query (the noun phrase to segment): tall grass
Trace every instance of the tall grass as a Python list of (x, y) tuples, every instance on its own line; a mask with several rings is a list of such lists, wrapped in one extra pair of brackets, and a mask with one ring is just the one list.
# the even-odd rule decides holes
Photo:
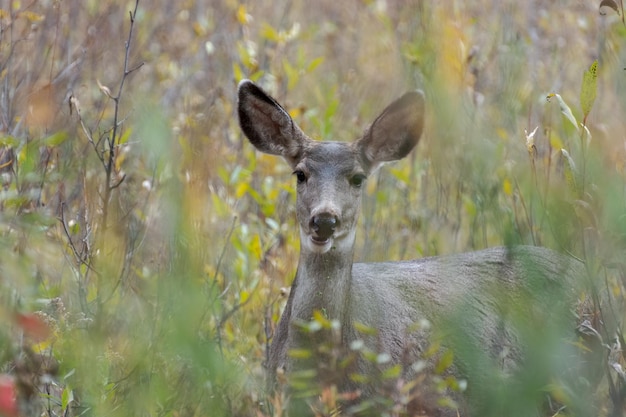
[[(624, 319), (625, 179), (625, 26), (611, 7), (599, 9), (599, 3), (492, 1), (316, 1), (192, 2), (140, 1), (134, 16), (135, 1), (3, 2), (0, 8), (0, 319), (0, 415), (284, 415), (285, 397), (267, 395), (263, 381), (265, 350), (284, 301), (283, 291), (294, 275), (298, 252), (293, 187), (287, 167), (252, 151), (239, 130), (234, 110), (236, 82), (244, 76), (258, 81), (283, 103), (303, 129), (317, 139), (352, 140), (384, 105), (408, 89), (423, 88), (428, 95), (428, 124), (425, 136), (411, 159), (383, 168), (369, 184), (358, 234), (357, 260), (406, 259), (516, 243), (546, 245), (585, 260), (591, 283), (580, 294), (596, 307), (586, 327), (607, 349), (588, 403), (550, 387), (520, 396), (525, 403), (497, 397), (500, 380), (485, 381), (483, 415), (496, 414), (504, 401), (521, 415), (531, 414), (549, 393), (567, 406), (560, 413), (618, 415), (624, 411), (624, 380), (621, 327)], [(597, 59), (596, 101), (588, 107), (580, 97), (583, 75)], [(554, 324), (530, 341), (538, 349), (565, 330)], [(398, 403), (383, 403), (382, 413), (402, 413)], [(535, 370), (527, 369), (523, 375), (533, 387)]]

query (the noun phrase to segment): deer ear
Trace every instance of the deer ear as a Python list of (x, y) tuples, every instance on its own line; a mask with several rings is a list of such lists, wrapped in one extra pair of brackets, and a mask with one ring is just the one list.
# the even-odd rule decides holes
[(240, 127), (252, 145), (262, 152), (284, 157), (292, 166), (300, 159), (303, 149), (310, 140), (301, 130), (288, 114), (276, 101), (250, 80), (242, 80), (238, 88), (238, 110)]
[(356, 142), (356, 146), (365, 162), (373, 170), (384, 162), (402, 159), (413, 149), (418, 142), (423, 131), (425, 102), (423, 91), (417, 91), (409, 92), (390, 104), (375, 120), (362, 138)]

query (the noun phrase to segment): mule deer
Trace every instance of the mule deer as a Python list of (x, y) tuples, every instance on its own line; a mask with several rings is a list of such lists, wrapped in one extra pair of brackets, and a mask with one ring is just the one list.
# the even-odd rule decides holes
[[(356, 224), (366, 178), (383, 163), (398, 160), (409, 154), (418, 142), (423, 131), (425, 102), (422, 91), (409, 92), (390, 104), (374, 121), (361, 138), (351, 143), (315, 141), (306, 136), (285, 110), (277, 102), (251, 81), (245, 80), (238, 85), (238, 110), (240, 125), (246, 137), (259, 151), (283, 157), (292, 169), (297, 181), (296, 210), (300, 236), (300, 256), (297, 271), (286, 306), (272, 339), (266, 366), (272, 379), (279, 368), (289, 372), (298, 369), (298, 362), (289, 355), (289, 350), (308, 348), (309, 338), (296, 324), (310, 321), (316, 311), (340, 324), (340, 339), (343, 347), (360, 338), (373, 351), (386, 353), (393, 364), (402, 364), (408, 379), (413, 371), (410, 364), (420, 359), (429, 345), (429, 333), (423, 330), (409, 331), (415, 323), (427, 318), (437, 328), (455, 307), (464, 309), (463, 316), (472, 318), (465, 329), (465, 337), (497, 359), (505, 369), (515, 366), (522, 354), (515, 333), (506, 323), (507, 308), (517, 300), (517, 295), (533, 287), (546, 288), (560, 285), (581, 273), (582, 263), (547, 249), (535, 247), (495, 248), (443, 257), (434, 257), (410, 261), (371, 263), (353, 263)], [(372, 393), (373, 387), (352, 381), (347, 375), (340, 385), (345, 390), (360, 389), (364, 397)], [(357, 373), (368, 374), (374, 365), (360, 358), (355, 365)], [(376, 337), (359, 335), (356, 323), (376, 329)], [(470, 390), (473, 382), (471, 372), (463, 370), (469, 377)]]

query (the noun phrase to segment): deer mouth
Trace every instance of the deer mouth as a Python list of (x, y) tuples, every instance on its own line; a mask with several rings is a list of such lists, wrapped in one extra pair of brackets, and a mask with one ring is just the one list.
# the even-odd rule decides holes
[(333, 246), (334, 237), (322, 237), (312, 234), (308, 235), (306, 247), (307, 247), (309, 251), (320, 254), (324, 254), (331, 250)]
[(328, 236), (322, 236), (310, 230), (301, 229), (301, 238), (302, 248), (308, 251), (319, 254), (324, 254), (330, 251), (351, 252), (354, 244), (355, 230), (338, 230)]
[(313, 235), (312, 237), (311, 235), (311, 240), (314, 244), (322, 246), (327, 244), (330, 240), (330, 238), (326, 237), (321, 237)]

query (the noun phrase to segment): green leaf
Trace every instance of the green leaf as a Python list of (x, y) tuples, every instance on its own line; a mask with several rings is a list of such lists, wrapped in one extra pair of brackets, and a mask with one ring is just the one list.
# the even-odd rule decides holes
[(377, 331), (375, 328), (367, 326), (359, 322), (354, 322), (353, 325), (356, 331), (361, 334), (365, 335), (369, 335), (373, 336), (377, 335)]
[(68, 137), (67, 133), (63, 131), (59, 131), (49, 136), (43, 140), (43, 144), (46, 146), (53, 147), (57, 146), (64, 142)]
[(20, 141), (16, 138), (12, 136), (2, 136), (4, 137), (0, 137), (0, 146), (4, 146), (17, 147), (20, 143)]
[(309, 358), (313, 355), (312, 354), (311, 350), (307, 349), (290, 349), (288, 352), (289, 357), (297, 359), (305, 359)]
[(447, 350), (441, 357), (437, 363), (435, 369), (435, 373), (439, 375), (443, 374), (443, 372), (451, 366), (453, 362), (454, 356), (452, 350)]
[(561, 112), (572, 125), (578, 130), (579, 128), (578, 123), (570, 108), (560, 95), (555, 93), (552, 93), (547, 96), (547, 99), (549, 102), (552, 97), (556, 97), (560, 107)]
[(597, 80), (598, 62), (596, 59), (592, 64), (587, 71), (584, 72), (580, 96), (580, 102), (584, 117), (585, 121), (590, 111), (596, 98), (597, 90)]
[(307, 72), (311, 72), (316, 69), (319, 65), (323, 63), (324, 59), (324, 57), (319, 57), (311, 61), (307, 68)]
[(395, 379), (400, 377), (402, 373), (402, 369), (403, 370), (401, 365), (397, 364), (397, 365), (391, 367), (385, 370), (382, 374), (383, 379)]
[(66, 410), (67, 408), (73, 401), (74, 400), (73, 391), (69, 386), (66, 386), (63, 391), (62, 394), (61, 401), (62, 399), (62, 410)]
[(127, 128), (123, 133), (118, 140), (118, 144), (121, 145), (127, 143), (129, 138), (130, 138), (132, 130), (131, 128)]
[(36, 169), (39, 158), (39, 151), (38, 147), (36, 143), (31, 141), (26, 144), (18, 153), (17, 158), (19, 165), (19, 172), (21, 176), (26, 175), (35, 171)]
[(561, 155), (563, 159), (564, 163), (564, 175), (569, 188), (571, 192), (578, 196), (579, 194), (579, 188), (577, 180), (578, 173), (573, 159), (565, 149), (561, 149)]

